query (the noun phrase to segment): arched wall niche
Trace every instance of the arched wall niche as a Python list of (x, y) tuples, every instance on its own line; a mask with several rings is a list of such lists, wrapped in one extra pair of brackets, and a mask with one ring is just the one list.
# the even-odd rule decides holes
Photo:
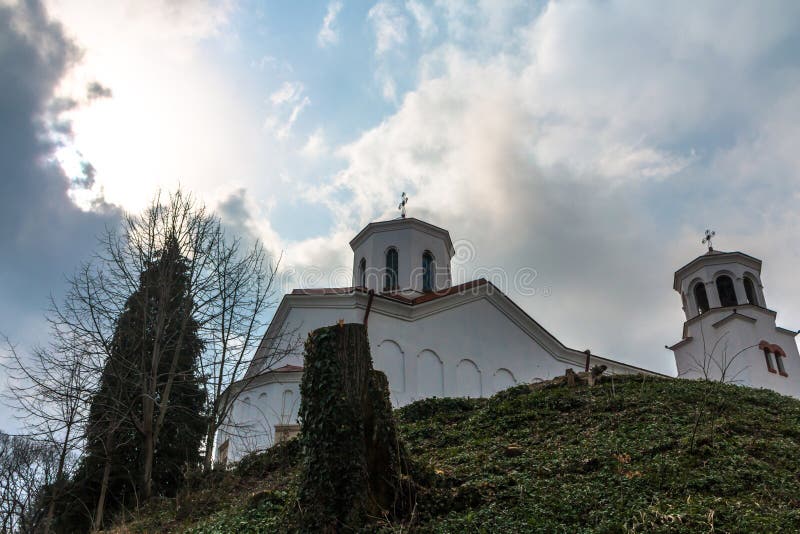
[(471, 359), (463, 359), (457, 364), (456, 373), (456, 395), (460, 397), (477, 398), (482, 396), (481, 374), (477, 365)]
[(493, 390), (495, 393), (507, 389), (516, 385), (517, 381), (512, 372), (504, 368), (499, 368), (494, 372), (493, 379)]
[(417, 355), (417, 381), (418, 395), (421, 397), (444, 397), (444, 371), (442, 361), (436, 353), (426, 348)]
[(390, 390), (399, 393), (406, 392), (405, 362), (405, 356), (403, 350), (397, 342), (386, 338), (377, 345), (373, 359), (375, 368), (385, 373), (389, 382)]
[(295, 395), (292, 390), (287, 389), (283, 391), (282, 398), (281, 424), (287, 424), (291, 423), (291, 421), (294, 409)]

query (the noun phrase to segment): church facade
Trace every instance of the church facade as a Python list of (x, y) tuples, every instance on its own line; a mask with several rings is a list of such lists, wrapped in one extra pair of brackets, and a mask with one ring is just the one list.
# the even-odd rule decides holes
[[(284, 296), (244, 378), (230, 387), (238, 394), (227, 422), (218, 432), (216, 456), (221, 461), (237, 460), (250, 451), (263, 449), (298, 432), (299, 388), (303, 371), (302, 344), (285, 345), (292, 339), (304, 339), (309, 331), (341, 322), (366, 324), (375, 368), (387, 374), (392, 403), (397, 407), (428, 397), (487, 397), (516, 384), (546, 380), (563, 375), (568, 367), (580, 372), (594, 365), (605, 365), (609, 374), (657, 373), (567, 347), (489, 281), (482, 278), (453, 286), (451, 268), (454, 248), (448, 232), (425, 221), (404, 217), (369, 224), (349, 242), (354, 254), (351, 287), (297, 289)], [(713, 379), (770, 389), (800, 397), (797, 379), (800, 374), (800, 362), (794, 332), (775, 326), (776, 313), (767, 308), (760, 279), (761, 261), (739, 252), (725, 253), (710, 250), (675, 272), (674, 289), (680, 293), (686, 315), (682, 339), (670, 348), (674, 353), (680, 377)], [(276, 365), (270, 355), (289, 353)]]
[(566, 347), (486, 278), (452, 286), (451, 266), (454, 250), (448, 231), (417, 219), (403, 218), (369, 224), (349, 242), (354, 254), (352, 286), (340, 288), (298, 289), (284, 296), (245, 377), (246, 389), (239, 393), (227, 425), (219, 431), (217, 456), (234, 460), (251, 450), (262, 449), (298, 431), (299, 386), (302, 375), (302, 346), (274, 366), (265, 368), (271, 354), (282, 350), (273, 343), (287, 343), (285, 332), (296, 332), (302, 337), (317, 328), (342, 322), (367, 324), (374, 366), (388, 376), (392, 403), (398, 407), (428, 397), (487, 397), (511, 386), (561, 376), (568, 367), (582, 372), (589, 365), (606, 365), (612, 373), (636, 373), (649, 371)]

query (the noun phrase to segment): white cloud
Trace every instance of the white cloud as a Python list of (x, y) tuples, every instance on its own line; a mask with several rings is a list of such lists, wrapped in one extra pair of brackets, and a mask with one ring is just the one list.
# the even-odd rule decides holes
[[(185, 1), (181, 2), (141, 1), (95, 2), (88, 0), (51, 0), (46, 3), (51, 16), (63, 24), (82, 51), (80, 60), (62, 81), (59, 94), (69, 96), (85, 94), (87, 83), (95, 80), (112, 90), (114, 96), (68, 113), (74, 133), (70, 148), (80, 152), (97, 170), (95, 190), (102, 190), (106, 200), (136, 212), (147, 204), (158, 188), (169, 189), (176, 187), (180, 181), (198, 191), (213, 191), (219, 176), (241, 177), (253, 174), (261, 147), (257, 145), (259, 125), (241, 99), (241, 88), (232, 85), (224, 69), (209, 61), (202, 47), (225, 44), (221, 41), (230, 31), (230, 21), (234, 7), (232, 2)], [(219, 136), (220, 123), (225, 125), (226, 135)]]
[(381, 1), (374, 5), (368, 13), (368, 19), (372, 24), (375, 35), (376, 43), (375, 54), (379, 56), (386, 53), (396, 47), (405, 43), (407, 36), (407, 20), (395, 5), (386, 1)]
[(299, 82), (291, 82), (285, 81), (279, 89), (270, 94), (269, 99), (273, 106), (279, 106), (283, 104), (296, 102), (300, 97), (304, 90), (303, 84)]
[[(781, 240), (798, 244), (791, 204), (800, 194), (797, 156), (800, 65), (779, 44), (798, 34), (797, 20), (778, 9), (739, 5), (726, 14), (727, 3), (649, 8), (625, 2), (594, 3), (550, 3), (529, 23), (507, 32), (503, 47), (492, 53), (447, 42), (420, 59), (420, 85), (405, 94), (398, 111), (338, 151), (348, 165), (314, 195), (323, 201), (347, 193), (353, 201), (328, 203), (336, 218), (354, 231), (373, 219), (393, 216), (398, 193), (410, 192), (409, 213), (450, 229), (454, 238), (469, 237), (479, 250), (476, 265), (537, 268), (542, 284), (552, 289), (551, 297), (521, 298), (521, 303), (566, 343), (669, 372), (672, 357), (660, 348), (680, 337), (680, 302), (669, 286), (672, 271), (702, 251), (694, 234), (709, 225), (725, 226), (734, 248), (758, 242), (753, 253), (787, 250)], [(778, 201), (784, 209), (763, 226), (759, 209)], [(460, 18), (464, 32), (479, 31), (479, 17)], [(796, 303), (800, 293), (787, 272), (781, 278)], [(378, 55), (392, 49), (400, 40), (378, 38)], [(785, 265), (796, 265), (796, 254), (787, 254)], [(370, 15), (374, 24), (385, 15)], [(497, 28), (509, 23), (500, 16)], [(453, 3), (453, 13), (464, 7)]]
[(424, 39), (428, 39), (437, 33), (438, 29), (431, 12), (423, 3), (417, 0), (407, 0), (405, 7), (412, 15), (417, 25), (420, 36)]
[(336, 45), (339, 41), (339, 32), (335, 26), (336, 18), (343, 6), (341, 1), (336, 0), (329, 3), (327, 9), (322, 25), (318, 33), (317, 38), (318, 45), (323, 48), (330, 45)]
[(295, 123), (301, 113), (311, 102), (310, 98), (304, 94), (305, 89), (303, 84), (299, 82), (287, 82), (282, 83), (280, 88), (270, 94), (268, 100), (272, 108), (264, 123), (265, 129), (271, 130), (277, 139), (282, 140), (288, 138)]
[(327, 154), (329, 151), (329, 147), (326, 140), (324, 132), (322, 128), (317, 128), (308, 138), (305, 144), (300, 150), (301, 154), (310, 159), (316, 159)]

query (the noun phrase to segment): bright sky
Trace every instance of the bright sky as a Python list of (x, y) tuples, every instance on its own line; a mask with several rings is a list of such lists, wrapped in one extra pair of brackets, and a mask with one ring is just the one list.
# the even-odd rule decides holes
[[(0, 111), (27, 127), (3, 130), (3, 139), (14, 139), (13, 157), (56, 158), (60, 165), (27, 178), (30, 166), (2, 170), (8, 208), (4, 231), (12, 247), (0, 280), (0, 329), (24, 346), (42, 340), (41, 310), (63, 289), (62, 277), (90, 254), (95, 232), (114, 219), (113, 206), (138, 212), (158, 191), (182, 186), (219, 209), (228, 223), (261, 238), (274, 253), (282, 252), (293, 283), (328, 285), (329, 279), (303, 274), (312, 269), (350, 273), (349, 239), (371, 220), (393, 217), (401, 191), (409, 193), (408, 213), (449, 229), (455, 241), (468, 241), (475, 253), (461, 267), (461, 278), (470, 279), (478, 268), (509, 272), (508, 294), (565, 344), (667, 373), (674, 372), (671, 353), (662, 348), (679, 340), (683, 316), (679, 296), (671, 290), (673, 271), (705, 250), (699, 242), (706, 227), (717, 230), (716, 248), (745, 251), (764, 260), (765, 295), (781, 326), (800, 328), (800, 289), (795, 272), (800, 257), (797, 206), (800, 178), (800, 2), (667, 2), (647, 1), (559, 2), (420, 0), (365, 2), (131, 1), (45, 0), (46, 14), (35, 4), (2, 6), (0, 57), (3, 75), (23, 72), (25, 84), (0, 94)], [(57, 148), (41, 146), (41, 115), (60, 130)], [(511, 282), (520, 269), (536, 273), (533, 291), (519, 292)], [(39, 50), (32, 69), (30, 50)]]

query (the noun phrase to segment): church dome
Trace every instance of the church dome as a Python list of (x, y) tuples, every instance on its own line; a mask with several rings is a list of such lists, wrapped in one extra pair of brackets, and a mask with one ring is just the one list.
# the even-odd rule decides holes
[(454, 254), (454, 248), (448, 231), (419, 219), (402, 217), (397, 219), (370, 223), (351, 240), (350, 245), (354, 253), (353, 272), (353, 286), (366, 288), (381, 293), (397, 293), (415, 295), (447, 289), (451, 284), (450, 262)]

